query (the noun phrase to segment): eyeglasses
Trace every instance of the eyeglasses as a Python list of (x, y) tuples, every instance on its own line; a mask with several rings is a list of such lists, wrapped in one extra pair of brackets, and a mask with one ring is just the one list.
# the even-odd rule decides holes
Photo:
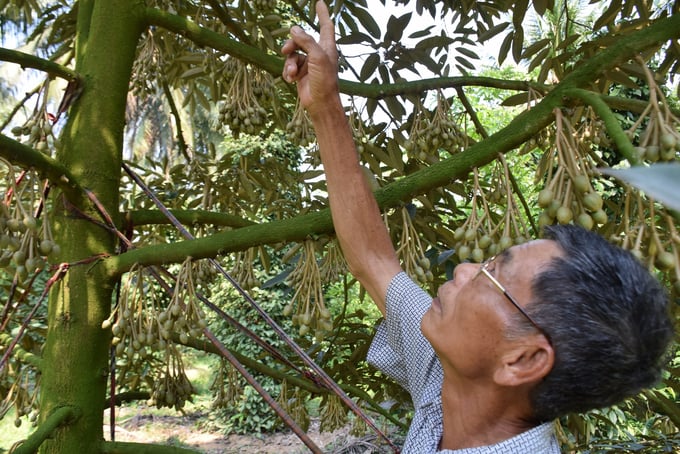
[(505, 287), (493, 276), (489, 270), (489, 266), (496, 260), (496, 256), (494, 256), (481, 263), (479, 270), (475, 276), (475, 278), (481, 274), (485, 275), (494, 285), (507, 299), (539, 332), (545, 336), (548, 342), (552, 344), (550, 336), (546, 333), (516, 301), (509, 293)]

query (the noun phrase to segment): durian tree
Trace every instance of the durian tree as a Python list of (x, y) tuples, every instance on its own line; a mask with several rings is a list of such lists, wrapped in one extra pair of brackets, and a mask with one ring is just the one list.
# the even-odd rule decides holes
[[(71, 453), (186, 452), (181, 448), (135, 445), (103, 440), (103, 409), (139, 391), (155, 405), (181, 408), (192, 392), (177, 345), (199, 348), (233, 359), (235, 355), (211, 333), (206, 312), (222, 310), (209, 298), (218, 280), (232, 280), (242, 291), (266, 296), (261, 277), (286, 282), (293, 289), (288, 303), (272, 310), (291, 319), (294, 330), (283, 334), (313, 348), (344, 329), (325, 290), (330, 282), (353, 282), (344, 271), (325, 197), (313, 129), (296, 102), (294, 88), (282, 82), (280, 48), (292, 23), (315, 29), (314, 2), (262, 0), (252, 2), (108, 0), (0, 0), (3, 73), (0, 148), (4, 191), (0, 211), (2, 283), (0, 392), (2, 414), (11, 406), (35, 420), (36, 430), (15, 452)], [(635, 252), (666, 283), (673, 299), (680, 293), (678, 214), (645, 193), (602, 171), (677, 161), (680, 141), (676, 78), (680, 60), (678, 2), (591, 1), (585, 19), (576, 12), (587, 5), (548, 1), (335, 1), (331, 2), (341, 56), (340, 84), (359, 152), (406, 270), (426, 287), (436, 288), (461, 260), (480, 261), (508, 247), (540, 235), (541, 225), (576, 222)], [(651, 389), (640, 398), (657, 411), (666, 434), (680, 427), (680, 409), (673, 397), (680, 389), (677, 369), (670, 369), (662, 393)], [(337, 405), (335, 394), (290, 366), (273, 367), (240, 355), (235, 363), (308, 391), (329, 396), (325, 401)], [(352, 357), (350, 366), (337, 365), (330, 373), (354, 402), (368, 403), (372, 372)], [(518, 65), (521, 77), (486, 76), (483, 54), (491, 48), (495, 66)], [(122, 394), (111, 386), (112, 365), (125, 364), (116, 374)], [(133, 370), (146, 367), (153, 370), (141, 380)], [(498, 123), (501, 111), (511, 120)]]

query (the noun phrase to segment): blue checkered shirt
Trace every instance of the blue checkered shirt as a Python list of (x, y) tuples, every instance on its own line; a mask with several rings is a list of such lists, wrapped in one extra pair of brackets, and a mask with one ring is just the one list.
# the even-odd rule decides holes
[(386, 301), (387, 309), (385, 320), (379, 327), (368, 353), (368, 361), (394, 379), (410, 393), (414, 404), (415, 411), (402, 452), (404, 454), (426, 454), (438, 452), (444, 454), (559, 454), (560, 450), (554, 435), (552, 422), (543, 424), (495, 445), (457, 450), (436, 450), (443, 432), (442, 417), (441, 390), (443, 375), (442, 367), (433, 349), (420, 330), (420, 323), (424, 314), (430, 307), (432, 298), (402, 272), (394, 277), (388, 288)]

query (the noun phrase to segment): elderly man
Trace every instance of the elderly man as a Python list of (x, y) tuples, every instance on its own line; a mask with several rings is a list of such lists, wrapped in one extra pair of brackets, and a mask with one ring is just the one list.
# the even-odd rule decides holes
[(559, 447), (552, 431), (552, 420), (564, 414), (613, 404), (658, 381), (673, 332), (667, 309), (667, 296), (656, 280), (628, 253), (612, 246), (594, 234), (570, 225), (548, 229), (542, 239), (515, 246), (481, 265), (468, 263), (457, 266), (452, 280), (443, 284), (432, 299), (403, 273), (378, 207), (363, 174), (340, 98), (337, 83), (337, 54), (333, 24), (323, 1), (316, 6), (320, 24), (319, 42), (296, 26), (281, 51), (286, 55), (283, 73), (285, 80), (297, 84), (298, 96), (313, 122), (324, 166), (334, 226), (349, 267), (385, 316), (369, 352), (369, 361), (397, 380), (412, 396), (415, 414), (402, 452), (407, 453), (559, 453)]

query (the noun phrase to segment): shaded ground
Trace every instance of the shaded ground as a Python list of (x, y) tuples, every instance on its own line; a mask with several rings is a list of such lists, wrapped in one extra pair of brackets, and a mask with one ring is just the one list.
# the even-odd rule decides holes
[[(117, 409), (115, 432), (115, 441), (165, 444), (196, 449), (206, 454), (230, 454), (235, 453), (262, 454), (284, 454), (307, 453), (311, 451), (290, 431), (269, 434), (239, 435), (235, 434), (225, 435), (202, 427), (201, 421), (206, 415), (199, 412), (183, 415), (155, 415), (140, 411), (131, 406)], [(368, 453), (381, 451), (376, 447), (374, 450), (368, 439), (358, 439), (348, 434), (349, 428), (339, 429), (331, 433), (319, 433), (317, 421), (313, 421), (307, 435), (325, 452)], [(110, 439), (110, 426), (105, 426), (105, 439)], [(106, 414), (106, 421), (110, 417)]]

